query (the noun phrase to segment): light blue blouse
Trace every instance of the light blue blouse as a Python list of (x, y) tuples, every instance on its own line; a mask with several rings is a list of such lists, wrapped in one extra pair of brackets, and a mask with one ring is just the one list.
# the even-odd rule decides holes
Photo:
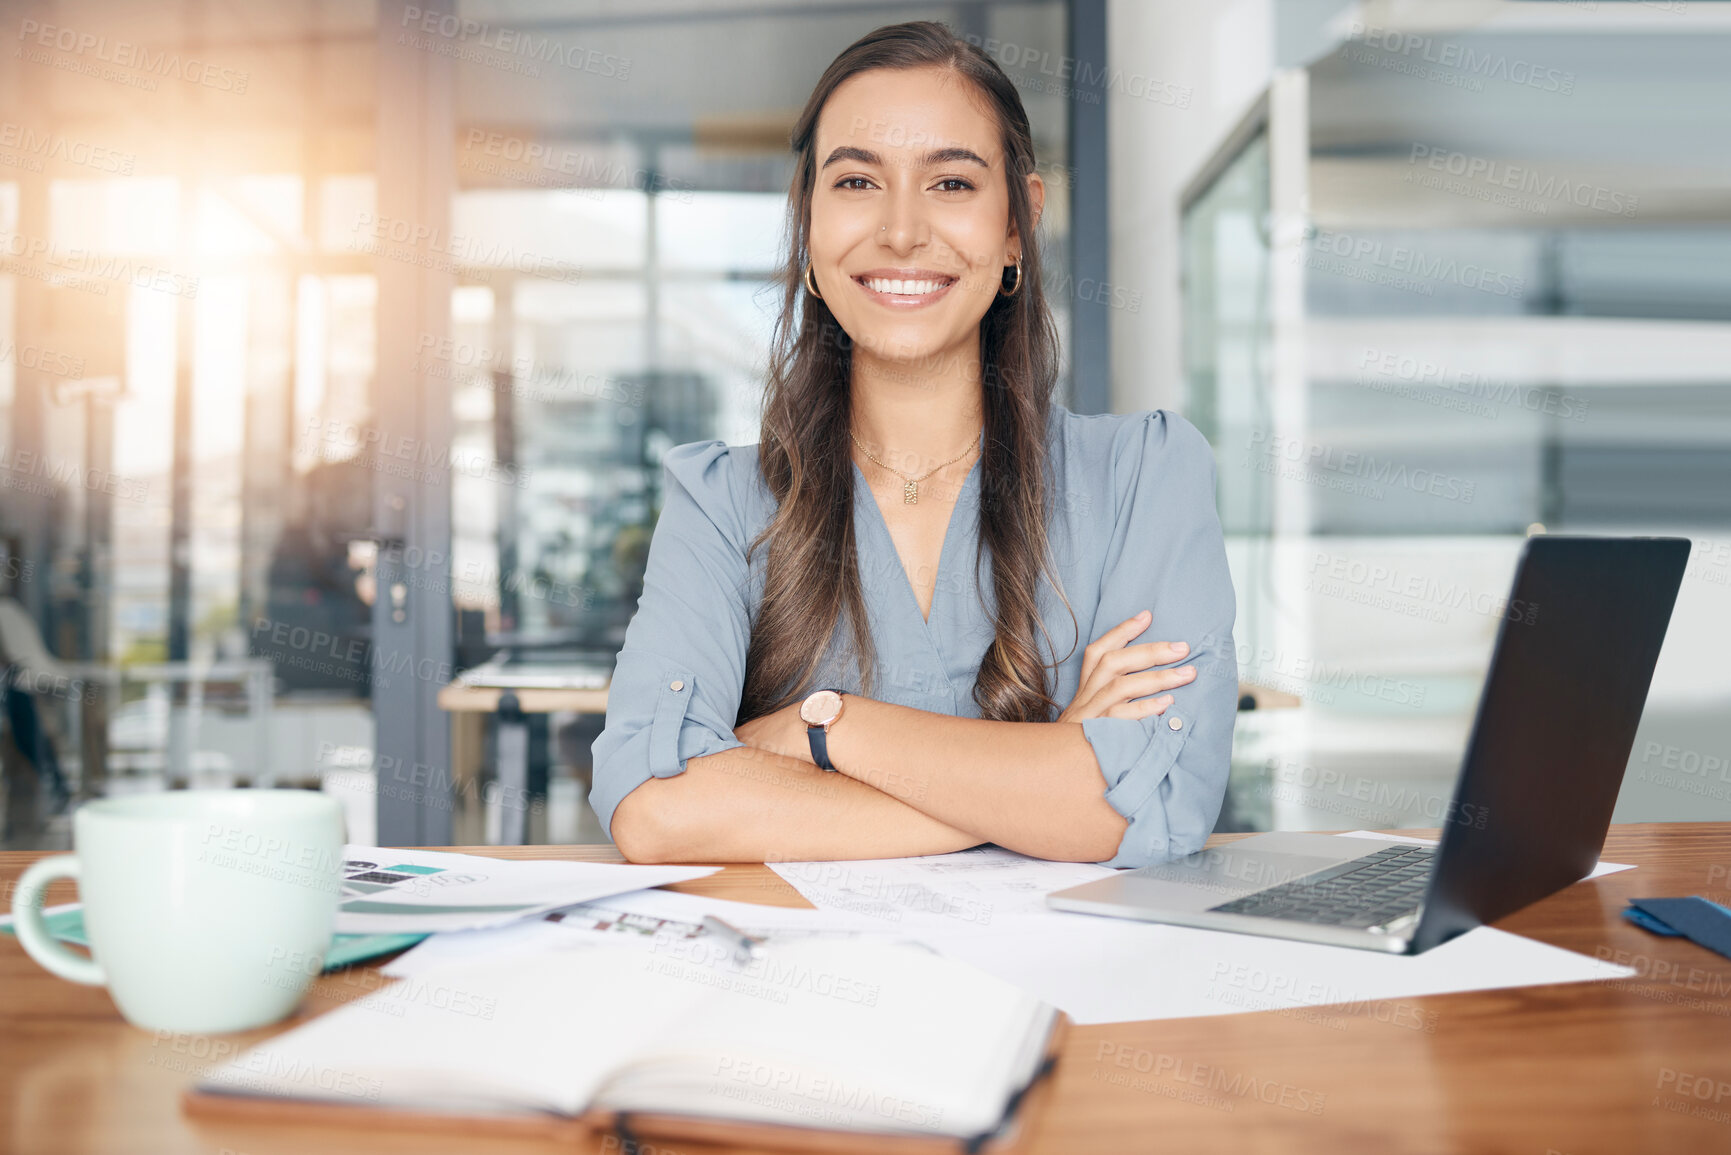
[[(1144, 719), (1094, 718), (1081, 723), (1104, 777), (1104, 798), (1129, 823), (1110, 867), (1141, 866), (1194, 852), (1211, 832), (1224, 798), (1237, 700), (1237, 670), (1232, 633), (1237, 608), (1215, 503), (1215, 466), (1210, 446), (1190, 421), (1164, 410), (1118, 415), (1079, 415), (1054, 404), (1047, 433), (1056, 488), (1049, 534), (1053, 558), (1076, 622), (1045, 580), (1039, 586), (1041, 614), (1050, 638), (1036, 637), (1048, 661), (1068, 653), (1057, 672), (1055, 700), (1068, 704), (1079, 685), (1084, 645), (1146, 607), (1152, 623), (1136, 641), (1187, 641), (1197, 678), (1176, 690), (1165, 714)], [(709, 440), (678, 445), (665, 453), (665, 502), (652, 538), (642, 593), (612, 678), (605, 728), (593, 744), (592, 806), (608, 828), (620, 800), (648, 778), (681, 774), (688, 759), (742, 745), (733, 733), (742, 692), (751, 620), (762, 599), (764, 550), (747, 563), (746, 549), (775, 507), (758, 471), (757, 448)], [(855, 465), (854, 515), (863, 589), (877, 656), (875, 699), (957, 716), (979, 717), (972, 693), (979, 664), (994, 636), (989, 549), (981, 543), (981, 594), (975, 595), (973, 543), (978, 542), (980, 466), (977, 458), (957, 500), (943, 544), (929, 622), (924, 618), (869, 485)], [(838, 624), (831, 656), (845, 655), (810, 686), (860, 687), (844, 625)]]

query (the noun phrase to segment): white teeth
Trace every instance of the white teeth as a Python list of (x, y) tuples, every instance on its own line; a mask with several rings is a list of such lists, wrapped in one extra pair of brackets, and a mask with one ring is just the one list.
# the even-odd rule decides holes
[(928, 281), (894, 280), (872, 278), (865, 281), (869, 288), (880, 293), (900, 295), (923, 295), (935, 292), (944, 287), (947, 282), (941, 281)]

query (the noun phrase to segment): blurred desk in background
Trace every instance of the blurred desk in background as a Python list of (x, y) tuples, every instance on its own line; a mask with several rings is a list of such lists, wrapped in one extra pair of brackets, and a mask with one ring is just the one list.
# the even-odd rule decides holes
[[(439, 691), (438, 707), (452, 714), (452, 750), (453, 776), (466, 778), (484, 763), (484, 719), (491, 714), (496, 720), (495, 768), (503, 799), (527, 799), (529, 787), (529, 740), (528, 715), (557, 713), (606, 714), (610, 670), (590, 664), (528, 662), (490, 663), (465, 671)], [(527, 805), (500, 805), (498, 841), (499, 845), (522, 845), (526, 838), (528, 809)]]

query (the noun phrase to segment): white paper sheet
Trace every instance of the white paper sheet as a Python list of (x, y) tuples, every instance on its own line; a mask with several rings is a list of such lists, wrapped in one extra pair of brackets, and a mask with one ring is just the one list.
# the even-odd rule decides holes
[(341, 934), (412, 933), (498, 926), (564, 906), (639, 889), (706, 877), (721, 868), (709, 866), (652, 866), (497, 858), (440, 852), (347, 845), (344, 849), (343, 896), (334, 931)]
[(471, 957), (531, 952), (578, 934), (631, 935), (647, 946), (655, 936), (695, 937), (704, 915), (715, 916), (750, 934), (781, 940), (811, 936), (899, 938), (909, 937), (896, 929), (886, 929), (845, 913), (744, 903), (656, 889), (636, 891), (566, 908), (502, 927), (435, 934), (381, 968), (388, 977), (407, 977)]
[[(1336, 1005), (1335, 1012), (1304, 1012), (1342, 1022), (1358, 1015), (1422, 1017), (1412, 998), (1449, 992), (1628, 977), (1633, 971), (1494, 929), (1479, 928), (1417, 956), (1389, 956), (1370, 951), (1054, 911), (1044, 905), (1044, 894), (1114, 873), (1093, 864), (1051, 863), (994, 848), (950, 855), (856, 862), (771, 864), (775, 871), (825, 912), (852, 915), (866, 925), (899, 926), (930, 946), (1028, 990), (1085, 1024)], [(1432, 840), (1356, 830), (1342, 835), (1435, 845)], [(1626, 864), (1600, 863), (1589, 878), (1633, 868)]]
[[(1055, 863), (992, 848), (949, 855), (893, 860), (770, 864), (820, 910), (771, 907), (658, 890), (633, 891), (573, 907), (568, 926), (541, 918), (502, 928), (435, 935), (384, 968), (388, 976), (412, 975), (475, 955), (532, 952), (579, 932), (638, 930), (646, 943), (653, 934), (692, 932), (705, 913), (721, 918), (750, 933), (774, 937), (817, 934), (909, 937), (1021, 987), (1087, 1024), (1292, 1008), (1336, 1027), (1369, 1017), (1423, 1029), (1434, 1013), (1411, 1002), (1420, 996), (1472, 990), (1628, 977), (1633, 971), (1504, 932), (1481, 927), (1418, 956), (1388, 956), (1375, 952), (1053, 911), (1044, 906), (1044, 894), (1113, 873), (1093, 864)], [(1358, 831), (1345, 835), (1424, 843), (1424, 839)], [(1591, 877), (1631, 868), (1628, 864), (1600, 863)]]
[(1054, 862), (1028, 857), (1002, 848), (984, 847), (944, 855), (874, 860), (770, 863), (771, 868), (818, 908), (858, 916), (862, 926), (876, 925), (884, 929), (962, 925), (985, 927), (1005, 917), (1045, 911), (1045, 894), (1108, 876), (1114, 871), (1091, 863)]
[(1463, 991), (1630, 977), (1635, 971), (1483, 926), (1416, 956), (1394, 956), (1363, 950), (1053, 911), (1010, 919), (985, 930), (925, 929), (922, 938), (939, 951), (1013, 983), (1067, 1012), (1079, 1025), (1347, 1004), (1335, 1013), (1307, 1010), (1305, 1014), (1350, 1024), (1356, 1016), (1422, 1024), (1426, 1012), (1409, 1001), (1420, 996)]

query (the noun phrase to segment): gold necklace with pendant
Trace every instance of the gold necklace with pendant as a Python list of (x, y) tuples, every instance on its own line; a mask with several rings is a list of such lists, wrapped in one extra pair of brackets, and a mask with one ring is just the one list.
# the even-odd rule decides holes
[(855, 443), (870, 460), (899, 477), (903, 480), (903, 504), (918, 504), (918, 483), (928, 478), (936, 472), (956, 462), (978, 446), (978, 439), (970, 443), (962, 452), (951, 459), (916, 477), (911, 477), (893, 468), (871, 453), (859, 439), (850, 433)]

